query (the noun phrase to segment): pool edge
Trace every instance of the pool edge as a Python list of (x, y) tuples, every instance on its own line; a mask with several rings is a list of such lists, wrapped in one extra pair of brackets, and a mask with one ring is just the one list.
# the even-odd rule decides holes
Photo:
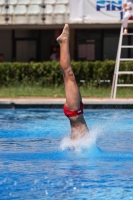
[[(62, 108), (63, 104), (64, 104), (65, 100), (64, 98), (17, 98), (13, 98), (9, 99), (1, 98), (0, 101), (0, 109), (16, 109), (25, 108), (23, 109), (30, 108), (51, 108), (55, 109)], [(133, 99), (97, 99), (87, 98), (83, 98), (84, 108), (87, 109), (133, 109)]]

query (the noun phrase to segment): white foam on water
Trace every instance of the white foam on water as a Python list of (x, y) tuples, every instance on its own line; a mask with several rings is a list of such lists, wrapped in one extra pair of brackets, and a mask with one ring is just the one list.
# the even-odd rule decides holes
[(82, 153), (83, 151), (83, 150), (87, 149), (87, 151), (91, 152), (89, 151), (93, 151), (91, 150), (95, 151), (97, 150), (96, 141), (98, 137), (100, 134), (99, 128), (96, 129), (94, 130), (95, 129), (90, 130), (85, 136), (76, 140), (73, 140), (69, 137), (65, 137), (61, 142), (60, 146), (61, 150), (63, 150), (68, 149), (73, 150), (78, 153)]
[(61, 141), (60, 148), (62, 150), (68, 149), (72, 149), (76, 151), (77, 152), (84, 152), (82, 151), (86, 149), (88, 153), (89, 152), (94, 155), (94, 154), (96, 155), (101, 150), (97, 147), (96, 143), (97, 139), (105, 133), (108, 126), (114, 122), (117, 118), (117, 114), (115, 114), (112, 118), (108, 120), (103, 124), (94, 124), (89, 131), (85, 136), (76, 140), (73, 140), (69, 138), (71, 137), (66, 137)]

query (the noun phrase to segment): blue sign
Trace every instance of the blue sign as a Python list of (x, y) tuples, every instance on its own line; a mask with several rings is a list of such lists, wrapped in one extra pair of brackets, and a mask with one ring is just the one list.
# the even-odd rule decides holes
[(102, 1), (98, 0), (96, 2), (96, 10), (98, 11), (102, 11), (103, 9), (107, 11), (119, 11), (117, 10), (121, 11), (122, 9), (122, 0), (118, 0), (114, 1), (106, 0)]

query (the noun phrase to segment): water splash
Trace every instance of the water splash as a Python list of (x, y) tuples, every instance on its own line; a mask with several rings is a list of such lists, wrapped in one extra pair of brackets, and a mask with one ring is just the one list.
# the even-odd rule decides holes
[(118, 117), (116, 113), (113, 117), (102, 124), (96, 124), (92, 127), (91, 128), (87, 134), (83, 137), (79, 139), (75, 140), (70, 139), (70, 137), (66, 137), (61, 141), (60, 148), (62, 150), (68, 149), (72, 149), (76, 152), (81, 154), (82, 153), (87, 152), (92, 156), (98, 156), (98, 154), (102, 152), (99, 147), (98, 148), (96, 143), (98, 138), (104, 135), (106, 132), (107, 127), (113, 123), (117, 118)]
[(98, 129), (96, 130), (92, 129), (94, 130), (90, 130), (89, 133), (88, 133), (82, 138), (75, 140), (70, 139), (70, 137), (66, 137), (62, 140), (60, 145), (60, 149), (63, 150), (69, 149), (70, 150), (74, 150), (75, 153), (79, 155), (85, 154), (84, 153), (86, 150), (89, 154), (93, 155), (93, 156), (98, 154), (100, 150), (99, 149), (96, 144), (96, 140), (97, 140), (99, 134)]

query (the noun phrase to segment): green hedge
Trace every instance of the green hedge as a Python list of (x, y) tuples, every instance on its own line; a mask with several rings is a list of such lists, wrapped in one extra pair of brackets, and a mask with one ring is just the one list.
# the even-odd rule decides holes
[[(59, 62), (44, 62), (40, 63), (1, 63), (0, 66), (0, 86), (8, 86), (21, 84), (26, 85), (37, 85), (44, 86), (59, 85), (63, 83), (62, 72), (61, 73)], [(88, 85), (86, 84), (100, 85), (101, 81), (99, 80), (111, 80), (110, 84), (112, 83), (113, 75), (114, 71), (115, 61), (108, 60), (103, 62), (99, 61), (91, 62), (86, 61), (82, 62), (81, 61), (77, 62), (73, 61), (71, 63), (73, 70), (75, 74), (78, 85), (82, 84), (81, 83), (81, 80), (84, 80), (84, 84)], [(121, 62), (120, 66), (120, 70), (125, 71), (133, 71), (133, 62)], [(131, 75), (122, 75), (120, 76), (119, 77), (119, 82), (132, 83), (133, 83), (133, 76)]]

